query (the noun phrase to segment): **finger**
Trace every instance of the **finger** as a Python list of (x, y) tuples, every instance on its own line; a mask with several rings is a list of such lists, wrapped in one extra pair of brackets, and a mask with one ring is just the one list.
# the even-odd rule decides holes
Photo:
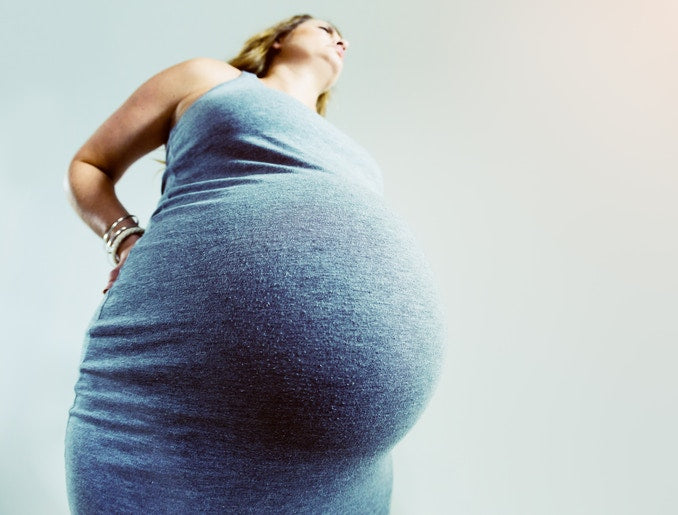
[(104, 294), (110, 289), (112, 285), (118, 277), (121, 266), (121, 263), (114, 268), (110, 271), (109, 275), (109, 279), (107, 284), (103, 291)]

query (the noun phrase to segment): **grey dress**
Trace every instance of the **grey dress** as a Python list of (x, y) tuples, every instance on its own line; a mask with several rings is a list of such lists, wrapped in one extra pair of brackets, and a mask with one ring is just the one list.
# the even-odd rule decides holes
[(441, 317), (431, 273), (409, 230), (383, 201), (380, 171), (367, 153), (330, 123), (292, 97), (263, 85), (255, 75), (245, 72), (237, 78), (214, 87), (190, 106), (169, 134), (162, 196), (144, 235), (133, 248), (111, 290), (105, 296), (88, 329), (66, 435), (66, 462), (70, 508), (77, 513), (388, 513), (392, 483), (390, 450), (411, 428), (429, 400), (439, 371), (443, 337)]

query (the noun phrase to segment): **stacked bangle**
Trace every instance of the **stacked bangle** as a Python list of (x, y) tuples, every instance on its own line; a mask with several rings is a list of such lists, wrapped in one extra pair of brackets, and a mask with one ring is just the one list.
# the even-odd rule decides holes
[[(108, 254), (113, 264), (116, 265), (119, 263), (119, 258), (117, 252), (123, 241), (129, 236), (133, 234), (144, 234), (144, 229), (138, 226), (138, 220), (136, 216), (132, 215), (126, 215), (113, 222), (103, 236), (104, 245)], [(135, 224), (130, 226), (124, 225), (120, 226), (124, 221), (129, 219)]]
[(143, 228), (136, 226), (138, 227), (133, 227), (127, 228), (121, 231), (119, 235), (114, 239), (112, 244), (108, 251), (114, 264), (119, 264), (119, 258), (117, 252), (122, 242), (129, 236), (133, 234), (142, 234), (145, 232)]
[(135, 225), (138, 225), (138, 218), (134, 215), (125, 215), (114, 221), (108, 229), (103, 236), (104, 245), (109, 246), (113, 238), (111, 238), (111, 233), (124, 221), (130, 218)]

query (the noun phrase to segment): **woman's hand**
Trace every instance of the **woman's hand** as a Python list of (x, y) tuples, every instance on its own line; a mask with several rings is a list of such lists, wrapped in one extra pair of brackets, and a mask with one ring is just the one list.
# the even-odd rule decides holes
[(117, 278), (120, 271), (131, 249), (140, 237), (138, 234), (132, 234), (123, 241), (118, 250), (119, 262), (110, 272), (108, 282), (103, 291), (104, 295), (110, 289)]

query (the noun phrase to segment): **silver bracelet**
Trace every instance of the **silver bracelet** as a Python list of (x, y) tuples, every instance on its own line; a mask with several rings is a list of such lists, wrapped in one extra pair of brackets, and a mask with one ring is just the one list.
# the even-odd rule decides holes
[(110, 246), (112, 238), (110, 236), (113, 230), (123, 221), (128, 219), (132, 219), (134, 223), (138, 225), (138, 218), (134, 215), (126, 215), (121, 217), (112, 223), (104, 234), (103, 237), (104, 244), (107, 246)]
[(132, 228), (137, 227), (136, 225), (132, 226), (127, 226), (125, 225), (119, 229), (113, 234), (105, 245), (105, 248), (108, 252), (113, 245), (116, 239), (120, 235), (125, 231), (128, 229)]
[(118, 233), (116, 233), (117, 235), (110, 245), (108, 252), (114, 265), (118, 265), (120, 260), (119, 259), (117, 252), (122, 242), (129, 236), (133, 234), (142, 234), (146, 231), (142, 228), (137, 226), (138, 227), (130, 227), (125, 229)]

